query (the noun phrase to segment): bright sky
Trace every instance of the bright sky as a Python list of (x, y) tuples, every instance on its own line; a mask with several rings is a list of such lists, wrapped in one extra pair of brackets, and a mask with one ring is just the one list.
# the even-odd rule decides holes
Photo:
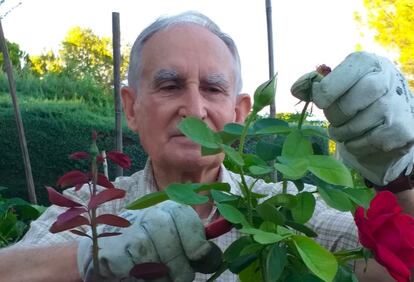
[[(121, 34), (122, 43), (131, 44), (142, 29), (161, 15), (172, 14), (188, 10), (197, 10), (207, 15), (235, 40), (240, 52), (244, 84), (243, 91), (252, 95), (257, 86), (268, 79), (268, 63), (265, 0), (153, 0), (149, 1), (127, 0), (7, 0), (0, 7), (0, 14), (4, 14), (9, 8), (21, 2), (20, 6), (11, 11), (2, 21), (4, 33), (8, 40), (19, 44), (21, 49), (32, 55), (37, 55), (44, 51), (52, 49), (56, 51), (70, 28), (76, 26), (91, 28), (97, 35), (112, 37), (112, 12), (120, 12)], [(363, 11), (362, 0), (284, 0), (272, 0), (275, 70), (279, 73), (278, 80), (276, 106), (276, 112), (290, 112), (301, 111), (302, 105), (294, 107), (298, 100), (291, 96), (289, 89), (292, 84), (299, 76), (312, 70), (318, 65), (323, 63), (333, 67), (340, 63), (348, 54), (354, 51), (357, 43), (361, 43), (365, 50), (386, 55), (385, 51), (372, 44), (368, 38), (362, 38), (353, 17), (354, 11)], [(317, 118), (322, 119), (321, 111), (314, 111)]]

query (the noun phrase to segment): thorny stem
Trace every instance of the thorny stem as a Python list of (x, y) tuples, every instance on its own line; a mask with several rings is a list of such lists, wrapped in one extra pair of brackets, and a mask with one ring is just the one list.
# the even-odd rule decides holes
[(282, 193), (285, 194), (287, 193), (287, 180), (285, 179), (283, 179), (282, 186)]
[(310, 101), (306, 101), (303, 109), (301, 113), (300, 119), (298, 124), (298, 128), (299, 130), (301, 129), (306, 116), (306, 112), (309, 104), (310, 104)]
[[(92, 235), (93, 250), (92, 251), (93, 259), (94, 273), (95, 277), (99, 277), (100, 270), (99, 263), (99, 253), (98, 236), (96, 222), (96, 208), (92, 208), (90, 212), (91, 229)], [(91, 169), (92, 171), (92, 190), (91, 199), (96, 195), (97, 191), (97, 173), (98, 175), (96, 156), (93, 156), (92, 159)]]
[[(250, 224), (252, 224), (253, 218), (252, 210), (251, 195), (251, 191), (252, 187), (249, 189), (246, 181), (244, 173), (243, 166), (240, 166), (240, 173), (242, 185), (241, 186), (242, 190), (246, 197), (248, 204), (248, 220)], [(255, 118), (257, 114), (254, 110), (248, 117), (247, 119), (240, 138), (239, 152), (242, 156), (244, 149), (244, 145), (245, 141), (250, 125)]]

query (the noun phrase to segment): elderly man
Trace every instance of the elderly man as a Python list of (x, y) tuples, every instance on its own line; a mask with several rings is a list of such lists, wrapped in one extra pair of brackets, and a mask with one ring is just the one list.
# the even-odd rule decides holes
[[(206, 17), (197, 13), (189, 12), (175, 16), (159, 19), (143, 31), (137, 39), (131, 51), (128, 85), (122, 89), (124, 110), (129, 127), (140, 135), (141, 143), (150, 157), (145, 169), (130, 176), (117, 179), (116, 184), (128, 192), (125, 198), (103, 208), (108, 212), (120, 213), (125, 205), (142, 195), (162, 189), (174, 182), (196, 182), (206, 183), (220, 181), (229, 183), (233, 192), (238, 193), (238, 176), (230, 172), (222, 165), (223, 154), (201, 157), (199, 146), (190, 141), (178, 131), (177, 125), (182, 118), (191, 116), (203, 119), (213, 130), (221, 130), (226, 123), (235, 122), (242, 123), (251, 109), (250, 95), (241, 94), (241, 77), (239, 56), (234, 42)], [(313, 97), (316, 104), (322, 108), (333, 125), (331, 132), (343, 145), (344, 159), (360, 171), (375, 184), (383, 186), (405, 178), (412, 168), (414, 135), (414, 103), (405, 81), (388, 61), (372, 54), (358, 53), (350, 56), (336, 69), (319, 83), (313, 84)], [(125, 281), (133, 264), (159, 260), (169, 267), (169, 277), (158, 281), (205, 281), (207, 276), (198, 273), (201, 264), (208, 265), (214, 261), (214, 245), (205, 240), (202, 222), (208, 222), (218, 216), (212, 202), (191, 208), (169, 202), (141, 211), (123, 212), (133, 224), (124, 230), (121, 237), (100, 238), (101, 281)], [(93, 272), (89, 240), (80, 240), (68, 232), (51, 234), (47, 231), (61, 210), (53, 205), (36, 221), (20, 243), (0, 252), (0, 278), (5, 281), (73, 281), (90, 280)], [(319, 202), (315, 214), (309, 224), (322, 235), (318, 240), (328, 248), (352, 248), (358, 245), (356, 230), (351, 215), (331, 210)], [(374, 261), (369, 261), (367, 272), (363, 272), (366, 262), (356, 263), (356, 270), (361, 281), (391, 281), (386, 271)], [(406, 212), (413, 214), (414, 196), (409, 184), (394, 192)], [(239, 234), (234, 230), (213, 241), (222, 248), (227, 247)], [(257, 182), (257, 190), (278, 193), (280, 187)], [(81, 202), (86, 196), (70, 189), (65, 192)], [(218, 278), (224, 281), (235, 281), (236, 277), (229, 272)], [(374, 162), (369, 158), (374, 154), (379, 157)], [(300, 91), (295, 94), (304, 99)], [(395, 100), (401, 96), (402, 102)]]

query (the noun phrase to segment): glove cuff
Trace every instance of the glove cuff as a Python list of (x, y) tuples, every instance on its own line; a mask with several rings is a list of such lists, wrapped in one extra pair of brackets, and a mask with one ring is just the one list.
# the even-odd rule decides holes
[(410, 174), (406, 175), (406, 170), (403, 171), (400, 176), (386, 185), (384, 186), (380, 186), (373, 183), (366, 179), (365, 178), (365, 183), (368, 187), (373, 188), (377, 191), (389, 191), (393, 193), (398, 193), (403, 191), (410, 190), (414, 188), (414, 169), (413, 169)]

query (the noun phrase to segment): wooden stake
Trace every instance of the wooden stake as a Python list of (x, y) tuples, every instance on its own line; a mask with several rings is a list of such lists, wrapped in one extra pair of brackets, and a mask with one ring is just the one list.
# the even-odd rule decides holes
[(30, 161), (25, 135), (24, 128), (19, 108), (14, 80), (12, 67), (2, 26), (0, 18), (0, 45), (4, 60), (4, 65), (8, 78), (10, 94), (12, 99), (16, 121), (18, 130), (20, 145), (22, 152), (23, 158), (26, 177), (27, 186), (29, 197), (30, 202), (33, 204), (37, 204), (37, 200), (35, 190)]

